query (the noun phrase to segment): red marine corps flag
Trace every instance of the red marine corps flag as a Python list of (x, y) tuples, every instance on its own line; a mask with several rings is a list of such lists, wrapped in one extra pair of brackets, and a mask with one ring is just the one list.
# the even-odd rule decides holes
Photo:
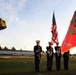
[(58, 43), (58, 35), (56, 22), (54, 13), (53, 12), (52, 24), (52, 29), (51, 27), (52, 31), (51, 29), (52, 36), (52, 40), (51, 38), (52, 41), (52, 44), (56, 43), (57, 41)]
[(72, 19), (70, 23), (70, 25), (67, 32), (65, 39), (63, 41), (62, 46), (61, 49), (62, 47), (62, 52), (65, 52), (72, 48), (76, 46), (76, 11), (75, 11)]

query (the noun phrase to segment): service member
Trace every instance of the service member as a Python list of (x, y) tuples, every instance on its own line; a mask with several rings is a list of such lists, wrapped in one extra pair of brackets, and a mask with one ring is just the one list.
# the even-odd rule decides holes
[(60, 65), (61, 53), (61, 49), (59, 45), (59, 42), (57, 42), (55, 48), (55, 52), (56, 64), (56, 70), (60, 70)]
[(46, 47), (47, 51), (46, 50), (47, 60), (47, 71), (52, 71), (52, 67), (53, 57), (53, 52), (52, 43), (50, 42), (47, 43), (50, 45)]
[(40, 68), (39, 68), (41, 56), (42, 48), (40, 45), (40, 40), (37, 40), (36, 43), (38, 45), (34, 46), (34, 50), (35, 56), (34, 54), (35, 58), (35, 71), (39, 72), (40, 70)]
[(68, 66), (69, 56), (69, 51), (65, 52), (64, 52), (63, 56), (64, 62), (64, 69), (67, 70), (68, 70)]

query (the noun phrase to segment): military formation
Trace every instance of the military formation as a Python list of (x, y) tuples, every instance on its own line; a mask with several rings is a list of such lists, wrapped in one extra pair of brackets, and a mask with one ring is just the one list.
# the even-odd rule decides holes
[[(60, 70), (61, 66), (61, 47), (59, 46), (59, 42), (57, 42), (55, 47), (54, 48), (53, 50), (52, 43), (53, 42), (48, 42), (48, 46), (46, 47), (46, 51), (47, 65), (46, 63), (47, 67), (47, 71), (52, 71), (52, 67), (53, 61), (54, 56), (55, 56), (56, 66), (56, 70), (60, 71), (61, 69)], [(41, 57), (42, 47), (40, 45), (40, 40), (36, 40), (36, 45), (34, 47), (34, 56), (35, 60), (34, 58), (35, 66), (35, 71), (38, 72), (40, 71), (40, 61)], [(64, 65), (64, 69), (67, 70), (68, 70), (68, 66), (69, 56), (69, 50), (68, 52), (64, 52), (63, 55)], [(55, 48), (55, 52), (54, 54), (54, 50)]]

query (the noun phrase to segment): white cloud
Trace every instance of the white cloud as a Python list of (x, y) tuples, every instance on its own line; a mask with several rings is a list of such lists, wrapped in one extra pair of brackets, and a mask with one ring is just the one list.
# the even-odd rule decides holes
[(23, 8), (26, 2), (26, 0), (19, 0), (18, 5), (18, 7), (16, 7), (20, 10)]
[[(7, 21), (9, 26), (10, 25), (16, 20), (14, 19), (21, 17), (19, 16), (19, 12), (22, 12), (20, 11), (24, 8), (26, 1), (27, 0), (10, 0), (6, 1), (0, 0), (0, 4), (1, 2), (0, 6), (0, 8), (1, 6), (0, 11), (1, 9), (0, 14), (2, 14), (2, 18), (3, 17), (7, 20), (9, 21)], [(5, 12), (4, 14), (2, 13)]]

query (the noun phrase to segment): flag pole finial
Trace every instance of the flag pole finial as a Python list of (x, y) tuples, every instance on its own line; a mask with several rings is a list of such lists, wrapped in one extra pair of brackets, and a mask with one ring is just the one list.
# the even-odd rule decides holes
[(53, 10), (53, 13), (55, 13), (55, 10)]

